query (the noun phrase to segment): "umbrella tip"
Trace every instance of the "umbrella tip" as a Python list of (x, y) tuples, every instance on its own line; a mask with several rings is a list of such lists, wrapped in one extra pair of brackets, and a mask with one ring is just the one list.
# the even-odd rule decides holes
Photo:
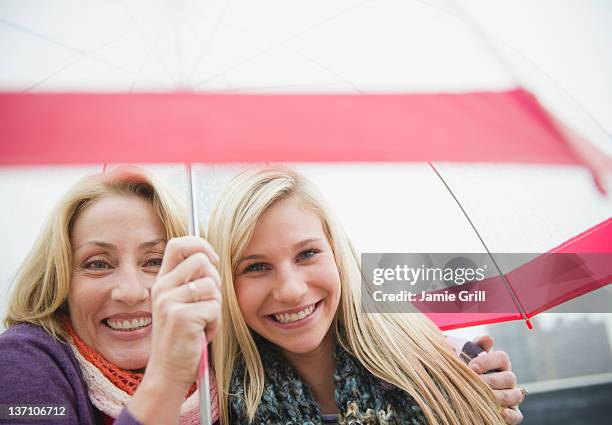
[(527, 326), (529, 330), (533, 330), (534, 328), (533, 324), (529, 318), (526, 318), (525, 321)]

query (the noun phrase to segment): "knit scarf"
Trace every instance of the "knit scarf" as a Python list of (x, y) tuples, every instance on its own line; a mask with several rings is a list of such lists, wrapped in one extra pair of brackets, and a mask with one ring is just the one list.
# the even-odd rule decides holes
[[(338, 423), (344, 425), (418, 425), (427, 423), (420, 407), (407, 393), (375, 377), (353, 357), (336, 344), (335, 351), (336, 368), (334, 376), (336, 404), (340, 412)], [(322, 412), (306, 384), (301, 381), (297, 373), (281, 355), (279, 348), (268, 342), (256, 337), (265, 373), (264, 391), (252, 424), (318, 425), (323, 423)], [(231, 424), (248, 424), (244, 390), (245, 366), (239, 361), (232, 374), (229, 404)]]
[[(68, 343), (78, 363), (87, 387), (90, 400), (95, 407), (106, 416), (116, 419), (128, 403), (142, 380), (145, 374), (124, 370), (106, 360), (79, 338), (75, 332), (69, 319), (64, 319), (63, 325), (69, 336)], [(181, 407), (180, 425), (199, 425), (199, 395), (195, 383), (190, 389)], [(218, 419), (217, 396), (216, 387), (212, 372), (210, 384), (213, 423)]]

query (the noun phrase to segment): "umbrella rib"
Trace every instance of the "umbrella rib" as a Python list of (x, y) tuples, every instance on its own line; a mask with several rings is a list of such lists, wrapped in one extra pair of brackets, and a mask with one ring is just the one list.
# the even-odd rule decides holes
[(225, 18), (226, 13), (233, 0), (226, 0), (222, 10), (212, 29), (209, 33), (205, 40), (201, 40), (201, 46), (196, 60), (191, 70), (187, 76), (186, 83), (190, 84), (192, 79), (200, 64), (205, 54), (206, 50), (208, 46), (212, 41), (216, 35), (221, 24)]
[(506, 288), (510, 294), (515, 305), (530, 329), (532, 327), (530, 320), (520, 302), (517, 295), (512, 288), (506, 277), (490, 251), (482, 236), (471, 219), (455, 194), (432, 162), (428, 161), (428, 164), (436, 174), (447, 190), (451, 195), (474, 231), (482, 244), (498, 272)]
[(89, 51), (80, 53), (80, 56), (55, 71), (46, 77), (25, 89), (24, 92), (29, 92), (48, 81), (57, 75), (87, 59), (93, 59), (127, 74), (132, 75), (130, 71), (114, 64), (96, 57), (95, 53), (101, 50), (120, 39), (131, 32), (131, 29), (116, 38), (105, 43)]
[(149, 49), (144, 56), (142, 61), (139, 66), (132, 80), (129, 91), (131, 93), (134, 91), (136, 84), (140, 78), (145, 65), (150, 57), (155, 54), (155, 50), (157, 45), (162, 37), (166, 29), (160, 30), (154, 41), (152, 45), (149, 46)]
[(261, 56), (286, 43), (307, 33), (318, 27), (336, 19), (353, 10), (377, 0), (365, 0), (347, 7), (321, 20), (314, 23), (276, 43), (273, 43), (255, 54), (234, 63), (218, 73), (208, 77), (196, 83), (192, 86), (195, 88), (199, 87), (214, 79), (239, 67)]
[(365, 92), (352, 82), (348, 79), (336, 71), (329, 67), (324, 65), (318, 61), (297, 50), (293, 48), (288, 46), (283, 46), (286, 48), (295, 53), (316, 66), (326, 71), (340, 79), (342, 83), (343, 82), (351, 86), (357, 93), (361, 94), (365, 94)]
[(180, 91), (182, 89), (185, 83), (183, 68), (183, 52), (182, 48), (183, 44), (183, 34), (176, 22), (173, 27), (175, 50), (175, 58), (178, 71), (178, 82), (177, 87)]
[(35, 88), (63, 71), (80, 62), (86, 59), (91, 59), (122, 72), (132, 75), (130, 71), (116, 64), (96, 56), (95, 53), (129, 34), (133, 30), (127, 30), (116, 37), (91, 50), (87, 51), (76, 48), (61, 42), (53, 38), (30, 29), (6, 20), (0, 17), (0, 24), (10, 27), (28, 34), (32, 36), (46, 41), (61, 47), (79, 55), (78, 57), (46, 77), (25, 89), (24, 92), (27, 92)]
[[(192, 35), (197, 41), (200, 46), (204, 43), (204, 40), (198, 35), (193, 26), (188, 24), (188, 29), (191, 31)], [(229, 80), (226, 74), (224, 74), (220, 77), (222, 77), (227, 87), (223, 89), (223, 92), (227, 92), (232, 89), (232, 85)], [(186, 85), (185, 89), (193, 92), (195, 89), (191, 82), (193, 78), (193, 71), (192, 74), (186, 81)], [(213, 65), (215, 64), (210, 64)]]
[(13, 28), (26, 33), (32, 36), (46, 41), (50, 43), (54, 44), (78, 54), (86, 56), (87, 52), (63, 43), (53, 38), (43, 34), (35, 31), (31, 29), (9, 21), (3, 18), (0, 18), (0, 24)]
[[(155, 60), (160, 64), (166, 75), (172, 82), (176, 84), (176, 80), (167, 65), (165, 61), (160, 58), (159, 53), (147, 35), (142, 29), (133, 15), (127, 6), (124, 0), (119, 2), (123, 8), (124, 12), (128, 17), (149, 48), (153, 51)], [(164, 29), (162, 33), (166, 30)]]

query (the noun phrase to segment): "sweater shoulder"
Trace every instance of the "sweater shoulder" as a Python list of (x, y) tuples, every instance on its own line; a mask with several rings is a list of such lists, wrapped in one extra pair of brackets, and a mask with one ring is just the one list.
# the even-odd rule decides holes
[(37, 363), (37, 368), (59, 364), (65, 372), (72, 371), (76, 371), (77, 367), (75, 358), (68, 344), (54, 337), (41, 327), (30, 324), (18, 324), (8, 329), (0, 335), (0, 353), (5, 361), (10, 360), (9, 363), (13, 366), (30, 363), (34, 361), (43, 363)]
[(43, 328), (40, 326), (28, 323), (19, 323), (7, 329), (0, 334), (0, 346), (4, 348), (8, 344), (28, 344), (53, 347), (56, 347), (61, 350), (67, 344), (55, 338)]
[(57, 340), (42, 328), (31, 324), (18, 324), (10, 328), (0, 335), (0, 382), (0, 404), (41, 404), (55, 406), (65, 406), (69, 415), (67, 423), (91, 423), (91, 410), (88, 402), (87, 391), (74, 357), (67, 343)]

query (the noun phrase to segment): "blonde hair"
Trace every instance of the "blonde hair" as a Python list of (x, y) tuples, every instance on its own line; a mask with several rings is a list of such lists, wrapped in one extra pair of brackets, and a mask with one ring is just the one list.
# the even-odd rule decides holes
[(237, 261), (246, 249), (259, 218), (271, 205), (282, 199), (295, 198), (319, 217), (334, 254), (341, 282), (341, 296), (334, 323), (336, 342), (358, 359), (360, 363), (378, 378), (406, 391), (420, 406), (429, 423), (458, 425), (473, 424), (504, 424), (490, 388), (451, 351), (438, 328), (422, 314), (361, 314), (360, 309), (360, 281), (359, 259), (347, 236), (331, 215), (314, 186), (299, 174), (283, 167), (268, 167), (263, 169), (247, 170), (232, 180), (214, 208), (209, 225), (209, 240), (221, 259), (218, 264), (222, 279), (223, 306), (221, 330), (213, 342), (213, 357), (218, 388), (221, 395), (219, 405), (222, 423), (229, 423), (229, 386), (234, 366), (237, 362), (243, 362), (246, 370), (244, 389), (247, 416), (253, 420), (264, 389), (264, 371), (257, 346), (239, 308), (233, 283), (233, 277)]
[(186, 234), (185, 214), (179, 202), (150, 175), (137, 167), (119, 167), (109, 172), (101, 173), (83, 178), (66, 193), (56, 206), (16, 276), (9, 300), (7, 314), (4, 321), (7, 328), (19, 323), (30, 323), (40, 326), (56, 338), (61, 339), (66, 336), (60, 322), (61, 315), (67, 314), (66, 304), (72, 273), (72, 249), (70, 241), (70, 233), (76, 220), (82, 212), (98, 200), (107, 195), (135, 196), (150, 202), (165, 228), (167, 239)]

